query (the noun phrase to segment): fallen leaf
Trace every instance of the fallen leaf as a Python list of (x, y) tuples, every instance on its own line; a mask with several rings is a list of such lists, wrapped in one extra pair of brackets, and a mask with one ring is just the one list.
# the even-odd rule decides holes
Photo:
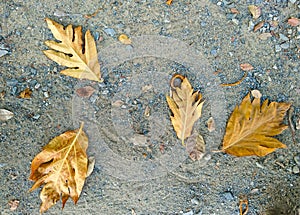
[(130, 45), (132, 42), (130, 38), (128, 38), (128, 36), (124, 34), (121, 34), (118, 38), (118, 40), (122, 43), (126, 45)]
[(31, 98), (32, 91), (28, 88), (27, 88), (19, 94), (19, 98), (23, 98), (27, 99)]
[(13, 211), (15, 211), (19, 205), (19, 200), (13, 199), (15, 200), (10, 200), (8, 204), (10, 206), (10, 210)]
[(266, 40), (271, 37), (272, 37), (272, 34), (270, 33), (263, 33), (259, 35), (258, 34), (258, 38), (262, 40)]
[(281, 124), (283, 120), (284, 116), (290, 105), (289, 103), (281, 103), (273, 102), (269, 103), (266, 99), (261, 106), (260, 98), (254, 98), (252, 102), (249, 93), (243, 100), (240, 105), (235, 108), (228, 121), (224, 138), (222, 151), (237, 156), (252, 156), (250, 155), (264, 156), (276, 150), (276, 148), (287, 148), (284, 144), (272, 137), (279, 134), (289, 126)]
[(83, 130), (83, 122), (80, 128), (76, 130), (68, 131), (52, 139), (34, 159), (31, 164), (31, 173), (29, 179), (35, 181), (35, 183), (30, 190), (31, 191), (43, 185), (44, 185), (40, 195), (42, 202), (40, 209), (40, 213), (47, 211), (52, 206), (62, 197), (62, 209), (70, 196), (76, 205), (84, 184), (87, 173), (88, 161), (86, 152), (88, 145), (88, 139)]
[(265, 22), (263, 21), (260, 22), (254, 26), (253, 32), (254, 31), (255, 32), (259, 30), (261, 28), (262, 28)]
[(195, 161), (199, 160), (204, 156), (205, 150), (205, 143), (203, 138), (198, 132), (194, 131), (192, 135), (186, 139), (186, 150), (192, 160)]
[(65, 28), (61, 25), (48, 18), (45, 18), (49, 28), (53, 34), (56, 39), (61, 42), (50, 41), (46, 41), (45, 44), (54, 50), (47, 50), (43, 51), (47, 57), (61, 65), (65, 66), (70, 68), (61, 71), (62, 74), (76, 78), (81, 79), (86, 79), (101, 82), (100, 66), (98, 62), (98, 58), (95, 41), (91, 34), (89, 30), (85, 34), (84, 40), (82, 40), (82, 27), (80, 26), (73, 29), (72, 25), (69, 25)]
[(166, 3), (167, 5), (171, 5), (173, 1), (174, 0), (167, 0)]
[(215, 131), (215, 122), (213, 118), (214, 117), (210, 117), (207, 121), (207, 127), (209, 132), (211, 132)]
[(0, 121), (5, 121), (10, 119), (14, 116), (13, 112), (10, 111), (5, 109), (0, 109)]
[(95, 89), (93, 87), (89, 86), (87, 86), (80, 88), (76, 89), (76, 93), (79, 97), (83, 97), (88, 98), (95, 92)]
[(293, 17), (288, 19), (288, 24), (294, 27), (298, 26), (299, 24), (300, 26), (300, 19)]
[(235, 14), (239, 14), (239, 12), (236, 8), (232, 8), (230, 9), (231, 13)]
[(254, 98), (256, 98), (260, 99), (262, 96), (262, 95), (259, 90), (253, 90), (252, 89), (251, 94)]
[(249, 5), (248, 8), (254, 19), (256, 19), (260, 17), (261, 13), (261, 8), (257, 6), (253, 5)]
[(179, 74), (175, 74), (172, 78), (170, 83), (171, 87), (171, 96), (167, 96), (167, 102), (172, 112), (171, 121), (179, 139), (182, 140), (182, 144), (184, 145), (184, 140), (191, 135), (194, 123), (200, 118), (203, 105), (202, 96), (200, 92), (194, 92), (192, 87), (187, 78)]
[(240, 68), (244, 71), (249, 71), (253, 70), (254, 67), (250, 64), (248, 63), (243, 63), (245, 64), (240, 64)]

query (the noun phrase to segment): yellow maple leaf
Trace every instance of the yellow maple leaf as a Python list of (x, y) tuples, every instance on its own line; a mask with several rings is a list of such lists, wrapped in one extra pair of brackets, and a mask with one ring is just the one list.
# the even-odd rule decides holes
[(173, 114), (171, 117), (171, 121), (179, 139), (182, 140), (182, 144), (184, 145), (184, 140), (191, 135), (194, 123), (200, 118), (203, 105), (202, 96), (200, 92), (194, 92), (192, 87), (187, 78), (179, 74), (175, 74), (172, 78), (170, 84), (171, 82), (172, 95), (167, 97), (167, 102)]
[(95, 42), (89, 30), (85, 33), (84, 41), (82, 38), (82, 27), (80, 26), (73, 29), (72, 25), (68, 25), (65, 29), (63, 26), (48, 18), (45, 18), (49, 28), (55, 37), (59, 42), (51, 41), (45, 41), (45, 44), (54, 50), (47, 50), (43, 51), (47, 57), (61, 65), (65, 66), (70, 68), (61, 71), (62, 74), (76, 78), (89, 80), (101, 82), (100, 66), (98, 61), (98, 57)]
[(76, 130), (66, 132), (52, 139), (34, 159), (31, 164), (31, 173), (29, 179), (35, 181), (35, 183), (29, 191), (32, 191), (40, 186), (44, 185), (44, 186), (40, 194), (40, 198), (42, 202), (40, 209), (41, 214), (46, 211), (58, 201), (61, 196), (63, 207), (70, 196), (76, 205), (87, 176), (88, 164), (86, 150), (88, 146), (88, 139), (83, 130), (83, 122), (81, 127)]
[(235, 108), (228, 121), (226, 129), (226, 133), (223, 140), (223, 146), (222, 151), (236, 156), (252, 156), (250, 155), (264, 156), (274, 151), (278, 148), (286, 148), (286, 145), (282, 143), (278, 140), (272, 137), (279, 134), (289, 126), (281, 124), (283, 120), (284, 116), (290, 105), (289, 103), (283, 103), (271, 102), (270, 105), (268, 100), (266, 100), (261, 104), (260, 98), (255, 98), (251, 103), (250, 93), (243, 100), (240, 105)]

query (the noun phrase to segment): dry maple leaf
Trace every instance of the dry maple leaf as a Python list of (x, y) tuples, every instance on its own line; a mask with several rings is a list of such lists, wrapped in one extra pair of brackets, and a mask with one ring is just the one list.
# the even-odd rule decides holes
[(182, 144), (184, 145), (184, 140), (191, 135), (194, 123), (200, 118), (203, 105), (202, 96), (200, 92), (194, 92), (192, 87), (187, 78), (179, 74), (175, 74), (172, 78), (170, 83), (172, 91), (172, 95), (167, 97), (167, 102), (173, 114), (171, 117), (171, 121), (179, 139), (182, 140)]
[(76, 130), (66, 132), (52, 139), (34, 159), (31, 164), (31, 174), (29, 179), (35, 181), (35, 183), (30, 190), (30, 192), (42, 185), (45, 184), (40, 194), (42, 202), (39, 212), (43, 213), (56, 203), (61, 197), (63, 207), (70, 196), (75, 204), (78, 200), (87, 174), (88, 164), (88, 160), (86, 152), (88, 145), (88, 139), (83, 130), (83, 122), (80, 128)]
[(50, 19), (46, 18), (47, 23), (49, 28), (53, 34), (56, 39), (61, 42), (49, 41), (45, 41), (45, 44), (54, 50), (49, 50), (43, 51), (47, 57), (61, 65), (65, 66), (70, 68), (61, 71), (62, 74), (76, 78), (89, 80), (101, 82), (100, 71), (100, 66), (98, 62), (98, 58), (95, 41), (91, 34), (89, 30), (86, 32), (85, 37), (83, 42), (82, 37), (82, 27), (80, 26), (73, 29), (72, 25), (68, 25), (66, 28)]
[(250, 155), (264, 156), (276, 150), (276, 148), (287, 148), (284, 144), (272, 137), (279, 134), (289, 126), (281, 124), (286, 112), (289, 108), (291, 104), (285, 103), (270, 102), (270, 105), (267, 99), (261, 104), (260, 98), (254, 98), (252, 102), (249, 93), (243, 100), (240, 105), (235, 108), (228, 121), (226, 129), (226, 133), (223, 140), (223, 146), (222, 151), (237, 156), (252, 156)]

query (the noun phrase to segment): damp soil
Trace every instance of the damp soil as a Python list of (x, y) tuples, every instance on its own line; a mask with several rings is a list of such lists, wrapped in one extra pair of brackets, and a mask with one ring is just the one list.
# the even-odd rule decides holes
[[(266, 1), (262, 0), (218, 1), (213, 0), (191, 1), (174, 0), (170, 6), (163, 1), (142, 0), (136, 1), (74, 1), (64, 0), (59, 2), (6, 0), (0, 2), (0, 107), (14, 112), (12, 120), (0, 121), (0, 214), (39, 214), (39, 189), (31, 193), (27, 192), (34, 183), (28, 180), (31, 161), (52, 138), (66, 131), (78, 128), (82, 120), (86, 123), (84, 129), (89, 137), (88, 155), (96, 158), (95, 170), (88, 178), (76, 206), (70, 199), (61, 212), (61, 201), (44, 214), (141, 214), (239, 215), (239, 202), (243, 195), (247, 198), (249, 205), (248, 215), (300, 214), (300, 130), (288, 129), (276, 137), (287, 145), (287, 149), (280, 149), (264, 157), (249, 157), (239, 158), (222, 153), (212, 153), (221, 147), (227, 119), (237, 104), (253, 89), (258, 89), (266, 100), (292, 103), (293, 109), (289, 116), (294, 127), (300, 116), (300, 80), (299, 61), (300, 27), (288, 26), (287, 19), (300, 16), (300, 2), (289, 0)], [(63, 68), (45, 57), (42, 53), (46, 48), (43, 41), (54, 39), (45, 22), (46, 16), (65, 25), (83, 26), (84, 31), (90, 29), (96, 41), (103, 82), (97, 83), (63, 76), (58, 72)], [(205, 101), (202, 116), (194, 128), (206, 139), (207, 154), (200, 161), (194, 162), (190, 160), (187, 153), (173, 130), (169, 117), (170, 113), (165, 98), (169, 93), (169, 80), (175, 72), (187, 76), (194, 88), (202, 93)], [(255, 68), (247, 72), (246, 77), (239, 85), (230, 87), (220, 87), (220, 83), (232, 83), (241, 79), (245, 72), (240, 69), (241, 63), (249, 63)], [(89, 85), (96, 90), (89, 98), (78, 97), (76, 89)], [(248, 10), (250, 4), (258, 5), (262, 11), (260, 18), (254, 20)], [(123, 33), (132, 38), (133, 45), (120, 44), (117, 37)], [(212, 115), (216, 120), (216, 131), (208, 132), (206, 122)], [(26, 87), (33, 91), (30, 99), (17, 98)], [(262, 21), (266, 22), (262, 28), (253, 33), (253, 26)], [(19, 200), (19, 206), (11, 211), (9, 202), (13, 200)], [(266, 40), (258, 39), (261, 33), (271, 33), (271, 37)], [(236, 8), (239, 13), (233, 13), (231, 8)], [(289, 124), (286, 116), (285, 123)]]

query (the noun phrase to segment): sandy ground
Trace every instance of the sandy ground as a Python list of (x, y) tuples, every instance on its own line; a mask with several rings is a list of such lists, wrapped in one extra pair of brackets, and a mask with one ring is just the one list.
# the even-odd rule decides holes
[[(264, 99), (281, 102), (292, 102), (294, 110), (290, 115), (294, 125), (300, 112), (300, 80), (299, 61), (300, 27), (293, 27), (287, 24), (288, 17), (300, 17), (300, 1), (285, 0), (267, 1), (261, 0), (221, 1), (195, 0), (191, 1), (175, 0), (170, 7), (163, 1), (144, 0), (128, 1), (48, 1), (22, 1), (0, 0), (0, 51), (4, 56), (0, 57), (0, 93), (0, 106), (15, 113), (12, 119), (0, 122), (0, 214), (39, 214), (39, 190), (27, 193), (33, 183), (28, 180), (31, 161), (44, 145), (59, 134), (79, 127), (79, 121), (86, 121), (85, 129), (90, 139), (89, 155), (96, 156), (95, 172), (87, 179), (80, 198), (76, 206), (69, 200), (61, 213), (61, 202), (44, 214), (183, 214), (188, 215), (239, 214), (239, 199), (245, 195), (249, 202), (248, 215), (263, 214), (300, 214), (300, 180), (299, 176), (300, 144), (300, 131), (296, 130), (294, 139), (289, 128), (277, 137), (288, 146), (262, 158), (252, 157), (238, 158), (221, 153), (209, 154), (199, 162), (191, 162), (176, 137), (169, 120), (169, 111), (165, 101), (170, 77), (177, 72), (188, 76), (193, 86), (202, 92), (206, 101), (202, 117), (196, 126), (207, 141), (207, 151), (221, 147), (226, 122), (231, 112), (244, 96), (252, 90), (257, 89), (262, 93)], [(100, 84), (78, 80), (58, 74), (62, 68), (45, 57), (41, 51), (47, 49), (43, 42), (53, 37), (44, 20), (46, 16), (62, 24), (82, 25), (84, 30), (90, 29), (96, 41), (104, 82)], [(231, 83), (239, 80), (245, 74), (240, 68), (240, 63), (250, 63), (254, 68), (240, 85), (232, 87), (220, 87), (219, 83)], [(75, 92), (78, 87), (90, 85), (97, 91), (88, 99), (79, 98)], [(262, 8), (262, 15), (256, 21), (247, 10), (251, 3)], [(117, 38), (122, 32), (132, 38), (133, 46), (122, 45)], [(205, 122), (211, 116), (216, 119), (216, 132), (208, 133)], [(17, 95), (26, 88), (30, 88), (33, 92), (30, 99), (20, 99)], [(10, 210), (9, 202), (13, 200), (19, 200), (17, 210)], [(264, 26), (255, 33), (252, 28), (261, 21), (265, 21)], [(263, 33), (271, 33), (271, 37), (264, 40), (258, 38)], [(112, 104), (117, 101), (123, 101), (122, 106), (118, 108)], [(146, 108), (151, 109), (148, 118), (143, 115)], [(161, 154), (161, 145), (165, 146), (165, 153)], [(232, 13), (232, 8), (237, 8), (238, 14)]]

